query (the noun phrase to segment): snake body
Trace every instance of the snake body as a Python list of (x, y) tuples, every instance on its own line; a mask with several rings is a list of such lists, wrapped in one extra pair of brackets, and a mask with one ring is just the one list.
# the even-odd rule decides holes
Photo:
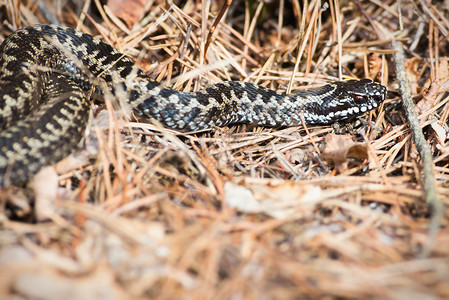
[(238, 123), (248, 123), (264, 126), (288, 126), (301, 124), (301, 117), (308, 124), (327, 124), (353, 118), (379, 106), (386, 97), (386, 87), (367, 79), (357, 81), (335, 82), (316, 89), (310, 89), (294, 94), (285, 94), (248, 83), (233, 81), (219, 83), (201, 91), (190, 93), (175, 91), (149, 79), (142, 71), (135, 67), (133, 62), (113, 47), (88, 34), (66, 27), (54, 25), (35, 25), (15, 31), (0, 45), (0, 186), (24, 183), (44, 166), (56, 163), (77, 148), (89, 116), (90, 104), (87, 92), (93, 89), (115, 93), (120, 90), (126, 92), (128, 102), (136, 115), (140, 118), (158, 121), (164, 126), (178, 130), (196, 130)]

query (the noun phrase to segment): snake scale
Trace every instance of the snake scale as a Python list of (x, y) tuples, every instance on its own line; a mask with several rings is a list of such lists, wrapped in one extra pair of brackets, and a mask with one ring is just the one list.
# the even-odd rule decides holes
[(307, 124), (327, 124), (353, 118), (379, 106), (386, 97), (386, 87), (367, 79), (332, 83), (316, 89), (310, 89), (294, 94), (285, 94), (248, 83), (233, 81), (219, 83), (200, 91), (191, 93), (181, 92), (163, 86), (152, 80), (135, 66), (133, 62), (113, 47), (88, 34), (59, 25), (35, 25), (13, 32), (0, 46), (0, 186), (23, 184), (44, 166), (54, 164), (72, 152), (79, 146), (88, 118), (91, 106), (88, 92), (94, 89), (101, 93), (105, 89), (114, 93), (119, 90), (126, 92), (128, 102), (139, 119), (156, 120), (166, 127), (186, 131), (196, 130), (238, 123), (247, 123), (264, 126), (287, 126), (301, 124), (301, 115)]

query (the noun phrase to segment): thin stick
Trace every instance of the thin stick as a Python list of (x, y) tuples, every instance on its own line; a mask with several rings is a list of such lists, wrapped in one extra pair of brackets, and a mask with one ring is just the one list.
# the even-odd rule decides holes
[(428, 256), (437, 234), (443, 215), (443, 208), (442, 204), (438, 199), (436, 185), (433, 168), (433, 160), (431, 150), (424, 136), (418, 120), (414, 103), (411, 96), (411, 92), (408, 80), (406, 76), (405, 61), (404, 51), (400, 42), (396, 41), (392, 41), (392, 48), (397, 51), (394, 55), (394, 60), (396, 72), (396, 76), (399, 83), (404, 109), (406, 113), (413, 139), (422, 161), (423, 169), (423, 179), (425, 196), (426, 202), (432, 211), (432, 216), (430, 221), (429, 234), (429, 238), (426, 245), (422, 248), (421, 256)]

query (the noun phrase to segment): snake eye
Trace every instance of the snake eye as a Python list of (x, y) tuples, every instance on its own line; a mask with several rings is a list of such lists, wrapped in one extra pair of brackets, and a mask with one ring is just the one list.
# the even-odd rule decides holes
[(354, 101), (355, 103), (359, 103), (366, 102), (366, 97), (358, 95), (354, 97)]

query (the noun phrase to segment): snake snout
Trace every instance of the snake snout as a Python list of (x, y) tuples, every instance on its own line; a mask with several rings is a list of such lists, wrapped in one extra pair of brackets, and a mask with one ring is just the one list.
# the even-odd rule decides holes
[(387, 90), (386, 87), (378, 83), (372, 82), (371, 84), (367, 86), (367, 94), (370, 95), (371, 95), (372, 100), (378, 105), (382, 103), (385, 99), (387, 94)]

